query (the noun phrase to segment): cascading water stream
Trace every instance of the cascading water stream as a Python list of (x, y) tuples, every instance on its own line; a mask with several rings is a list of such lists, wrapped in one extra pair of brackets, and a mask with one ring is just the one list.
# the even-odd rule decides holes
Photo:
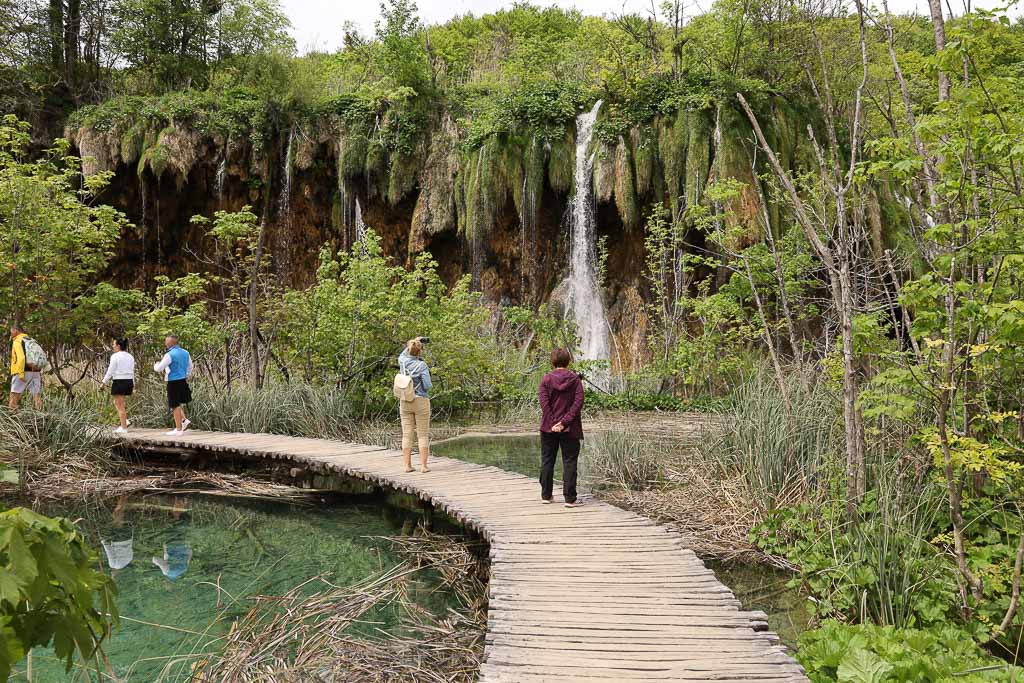
[(290, 200), (292, 189), (292, 185), (293, 171), (292, 167), (293, 161), (293, 148), (295, 137), (295, 131), (293, 127), (289, 134), (288, 144), (283, 161), (283, 179), (278, 204), (279, 217), (282, 222), (286, 222), (290, 220)]
[(365, 253), (366, 248), (364, 242), (367, 235), (367, 226), (362, 217), (361, 207), (358, 198), (355, 199), (354, 219), (355, 239), (362, 253)]
[(589, 150), (593, 132), (593, 126), (602, 103), (600, 99), (589, 112), (577, 116), (575, 174), (574, 179), (575, 193), (570, 205), (571, 245), (569, 274), (564, 284), (567, 291), (567, 309), (574, 319), (581, 342), (581, 354), (583, 360), (608, 360), (610, 353), (607, 317), (597, 277), (597, 253), (594, 226), (593, 185), (593, 172), (594, 156)]
[(226, 156), (219, 162), (216, 173), (216, 180), (215, 180), (218, 205), (223, 205), (224, 190), (226, 175)]

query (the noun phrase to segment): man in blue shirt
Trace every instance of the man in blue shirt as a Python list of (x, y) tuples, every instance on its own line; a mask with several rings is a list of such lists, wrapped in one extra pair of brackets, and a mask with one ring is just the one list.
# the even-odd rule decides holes
[(179, 346), (177, 335), (168, 335), (165, 339), (165, 346), (168, 350), (161, 360), (154, 365), (154, 371), (164, 374), (166, 380), (168, 404), (173, 414), (176, 428), (165, 434), (169, 436), (177, 436), (183, 433), (191, 423), (185, 415), (184, 406), (191, 402), (192, 398), (188, 380), (192, 376), (193, 366), (190, 354), (184, 349)]

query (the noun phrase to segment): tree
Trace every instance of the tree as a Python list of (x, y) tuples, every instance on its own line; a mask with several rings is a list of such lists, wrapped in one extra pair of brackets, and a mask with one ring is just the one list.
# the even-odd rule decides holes
[(115, 288), (97, 289), (98, 279), (112, 256), (111, 250), (127, 223), (125, 216), (109, 206), (88, 203), (109, 182), (110, 172), (83, 178), (79, 159), (69, 155), (67, 141), (59, 141), (39, 159), (29, 160), (28, 125), (8, 115), (0, 126), (0, 263), (4, 269), (0, 282), (0, 307), (26, 328), (49, 352), (58, 378), (68, 391), (86, 375), (87, 368), (71, 368), (80, 344), (92, 342), (103, 331), (96, 328), (96, 308), (104, 305), (96, 296), (109, 297)]
[(380, 5), (382, 18), (375, 25), (377, 38), (380, 43), (380, 61), (382, 74), (393, 81), (394, 85), (412, 88), (417, 94), (424, 94), (430, 82), (430, 72), (425, 47), (423, 41), (423, 30), (418, 16), (416, 3), (412, 0), (388, 0)]
[(214, 67), (226, 61), (242, 67), (246, 59), (279, 51), (290, 54), (294, 49), (294, 43), (287, 33), (290, 24), (274, 0), (118, 0), (113, 13), (112, 50), (123, 59), (145, 90), (161, 92), (184, 88), (202, 88), (209, 84)]

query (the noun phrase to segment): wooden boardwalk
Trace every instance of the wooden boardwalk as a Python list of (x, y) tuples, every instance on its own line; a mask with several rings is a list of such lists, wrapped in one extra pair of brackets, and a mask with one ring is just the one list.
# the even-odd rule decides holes
[(528, 477), (494, 468), (441, 457), (431, 458), (431, 473), (404, 473), (399, 451), (367, 445), (262, 434), (241, 434), (192, 431), (172, 438), (159, 430), (133, 430), (125, 440), (139, 448), (222, 452), (260, 459), (282, 459), (317, 472), (335, 472), (416, 495), (481, 533), (490, 542), (490, 595), (485, 656), (479, 680), (496, 683), (527, 683), (543, 681), (808, 681), (802, 670), (768, 629), (763, 613), (743, 611), (734, 596), (673, 532), (642, 516), (593, 500), (578, 508), (540, 504), (538, 483)]

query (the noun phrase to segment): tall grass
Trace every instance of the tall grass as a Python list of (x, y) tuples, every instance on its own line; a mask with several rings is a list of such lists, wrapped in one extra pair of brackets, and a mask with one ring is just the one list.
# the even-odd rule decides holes
[(843, 447), (843, 428), (838, 402), (820, 383), (791, 379), (786, 387), (791, 411), (781, 396), (778, 384), (762, 373), (749, 379), (733, 392), (722, 415), (721, 431), (698, 446), (701, 455), (718, 464), (730, 475), (740, 475), (756, 498), (752, 504), (763, 510), (770, 510), (809, 498), (819, 498), (827, 493), (828, 475)]
[(927, 591), (934, 591), (936, 585), (943, 585), (951, 594), (955, 589), (954, 567), (942, 557), (938, 548), (930, 542), (947, 503), (942, 488), (935, 484), (930, 484), (913, 496), (900, 495), (913, 488), (898, 463), (880, 463), (871, 469), (875, 485), (869, 495), (874, 497), (869, 503), (874, 512), (850, 529), (853, 558), (871, 568), (877, 582), (870, 595), (865, 594), (858, 611), (862, 619), (903, 628), (915, 626), (920, 620), (921, 603), (919, 595)]
[(667, 450), (635, 431), (616, 431), (596, 434), (587, 438), (586, 454), (580, 460), (582, 478), (597, 487), (617, 486), (626, 490), (643, 490), (655, 485), (663, 479), (663, 466), (668, 454)]
[[(319, 387), (304, 383), (270, 384), (258, 390), (247, 385), (237, 385), (229, 391), (204, 381), (192, 382), (193, 400), (186, 411), (195, 428), (222, 431), (281, 434), (327, 438), (349, 438), (360, 415), (355, 415), (350, 401), (343, 392), (330, 387)], [(145, 379), (136, 383), (136, 393), (128, 400), (128, 413), (134, 427), (168, 427), (172, 425), (163, 381)], [(82, 391), (73, 402), (86, 414), (101, 422), (116, 423), (108, 394), (98, 390)]]

